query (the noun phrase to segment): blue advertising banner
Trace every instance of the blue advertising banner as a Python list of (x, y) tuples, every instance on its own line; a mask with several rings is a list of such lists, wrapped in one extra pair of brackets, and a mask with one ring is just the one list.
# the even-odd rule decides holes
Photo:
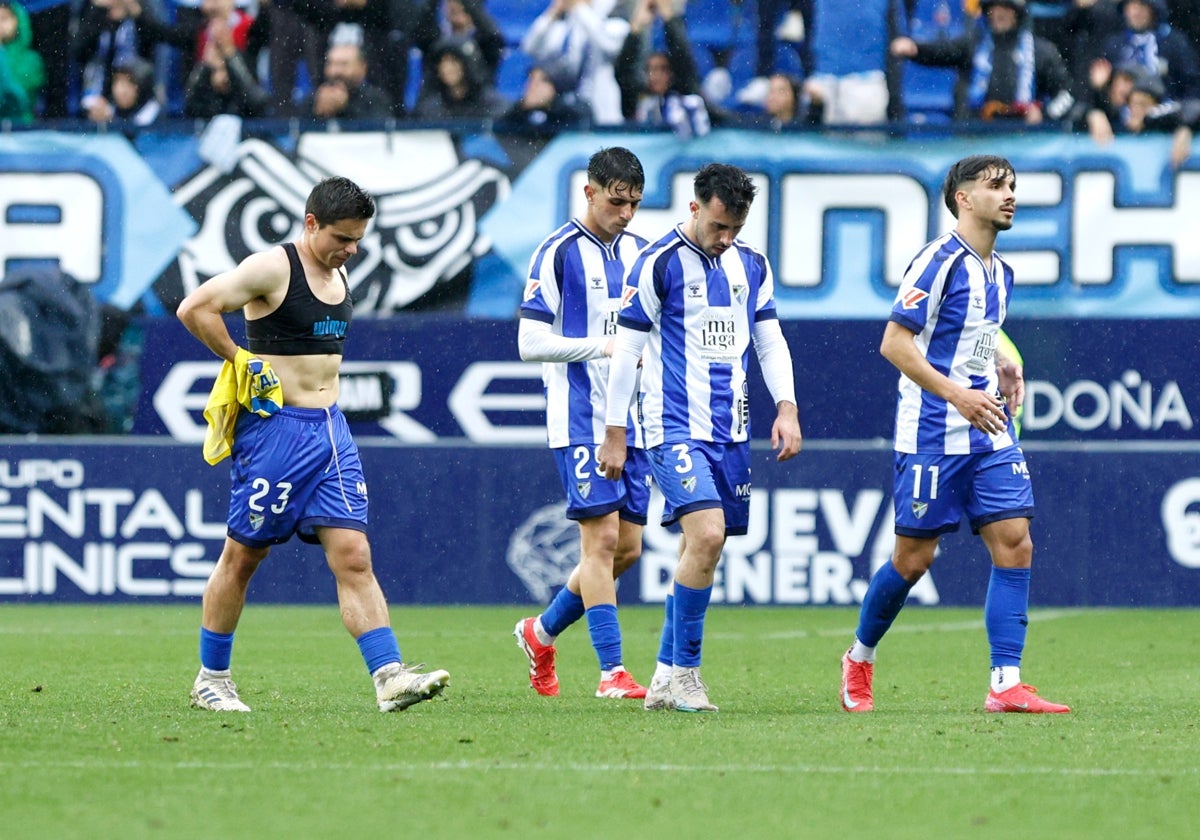
[[(0, 464), (0, 601), (197, 601), (222, 545), (229, 464), (207, 467), (197, 446), (162, 441), (91, 439), (66, 443), (4, 442)], [(548, 451), (535, 447), (365, 445), (362, 449), (371, 499), (371, 536), (377, 573), (392, 604), (529, 604), (546, 601), (563, 581), (578, 557), (578, 528), (563, 518), (562, 491)], [(1027, 455), (1037, 497), (1033, 602), (1040, 606), (1200, 606), (1200, 445), (1179, 443), (1152, 446), (1028, 444)], [(797, 459), (778, 465), (768, 450), (756, 449), (750, 532), (728, 541), (713, 597), (716, 603), (801, 605), (858, 604), (873, 569), (888, 558), (891, 547), (891, 454), (887, 447), (813, 443)], [(257, 602), (333, 603), (334, 584), (318, 548), (293, 541), (274, 550), (251, 584), (250, 599)], [(914, 604), (981, 605), (989, 573), (986, 551), (965, 529), (944, 539), (934, 570), (912, 592)], [(657, 525), (662, 499), (655, 495), (642, 561), (619, 582), (622, 603), (661, 603), (676, 555), (677, 535)]]
[(1000, 237), (999, 248), (1015, 267), (1019, 289), (1009, 312), (1014, 318), (1200, 318), (1200, 241), (1193, 232), (1200, 209), (1200, 155), (1177, 170), (1169, 166), (1169, 137), (1122, 137), (1102, 148), (1085, 135), (990, 135), (955, 138), (893, 138), (872, 134), (769, 133), (724, 129), (687, 142), (664, 133), (562, 134), (542, 150), (527, 139), (466, 125), (454, 130), (263, 132), (196, 136), (157, 130), (140, 131), (134, 147), (123, 137), (34, 132), (0, 135), (0, 274), (21, 259), (53, 260), (123, 310), (138, 303), (152, 315), (170, 314), (184, 294), (252, 252), (296, 237), (310, 186), (329, 173), (352, 177), (377, 197), (378, 213), (349, 269), (358, 314), (387, 315), (403, 310), (465, 313), (477, 317), (511, 317), (517, 310), (530, 256), (540, 240), (570, 216), (582, 213), (586, 159), (603, 145), (627, 145), (641, 157), (647, 176), (645, 199), (631, 229), (653, 240), (687, 216), (693, 174), (714, 159), (743, 166), (760, 188), (741, 238), (770, 256), (774, 271), (781, 317), (882, 320), (908, 262), (923, 243), (953, 226), (939, 191), (949, 163), (968, 154), (991, 150), (1008, 156), (1018, 171), (1018, 210), (1014, 228)]
[[(412, 444), (464, 439), (482, 444), (540, 444), (545, 442), (541, 364), (520, 362), (516, 350), (517, 321), (430, 316), (356, 320), (348, 333), (340, 402), (357, 435), (382, 436)], [(1200, 404), (1200, 367), (1192, 362), (1200, 348), (1200, 322), (1180, 320), (1073, 320), (1025, 319), (1011, 321), (1006, 328), (1023, 354), (1028, 384), (1023, 436), (1029, 441), (1196, 441)], [(803, 430), (810, 441), (891, 439), (897, 372), (877, 352), (885, 323), (856, 320), (783, 321), (783, 328), (793, 356)], [(133, 431), (140, 434), (169, 434), (177, 440), (199, 442), (204, 436), (202, 410), (220, 363), (173, 318), (146, 322), (141, 393)], [(766, 431), (773, 419), (773, 405), (759, 375), (751, 375), (751, 426)], [(230, 317), (231, 330), (240, 335), (240, 318)]]

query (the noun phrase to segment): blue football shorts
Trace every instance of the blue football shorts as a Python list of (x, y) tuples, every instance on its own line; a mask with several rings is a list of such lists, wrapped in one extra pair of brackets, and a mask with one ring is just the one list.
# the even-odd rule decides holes
[(750, 502), (750, 442), (719, 444), (695, 440), (663, 444), (650, 449), (654, 479), (665, 499), (662, 522), (664, 526), (674, 523), (687, 513), (703, 509), (722, 508), (725, 516), (725, 532), (727, 536), (745, 535), (748, 529)]
[(1018, 444), (999, 451), (955, 455), (894, 453), (894, 488), (895, 534), (920, 538), (930, 538), (957, 530), (965, 512), (973, 533), (991, 522), (1014, 518), (1033, 518), (1035, 506), (1031, 480), (1023, 453)]
[(597, 446), (592, 444), (577, 444), (552, 449), (567, 500), (566, 518), (574, 520), (587, 519), (606, 515), (614, 511), (620, 511), (620, 518), (638, 525), (646, 525), (650, 494), (651, 475), (648, 456), (643, 449), (628, 446), (626, 463), (621, 478), (615, 481), (605, 478), (596, 461)]
[(365, 531), (368, 520), (367, 488), (358, 451), (343, 413), (336, 405), (328, 409), (286, 407), (267, 419), (243, 410), (239, 415), (232, 449), (231, 494), (227, 523), (229, 537), (250, 547), (263, 547), (286, 542), (296, 533), (304, 542), (317, 543), (316, 527), (334, 527)]

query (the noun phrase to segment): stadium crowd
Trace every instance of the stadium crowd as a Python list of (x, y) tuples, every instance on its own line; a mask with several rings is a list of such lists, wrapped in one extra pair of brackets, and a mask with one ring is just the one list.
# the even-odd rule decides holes
[(279, 0), (0, 0), (0, 126), (43, 126), (75, 121), (134, 128), (173, 118), (205, 120), (224, 113), (249, 118), (369, 120), (492, 120), (508, 129), (549, 135), (561, 129), (633, 125), (668, 129), (683, 137), (704, 135), (714, 126), (754, 126), (778, 132), (811, 126), (983, 121), (1087, 131), (1100, 144), (1121, 133), (1174, 133), (1174, 162), (1185, 160), (1200, 110), (1200, 19), (1186, 0), (729, 0)]

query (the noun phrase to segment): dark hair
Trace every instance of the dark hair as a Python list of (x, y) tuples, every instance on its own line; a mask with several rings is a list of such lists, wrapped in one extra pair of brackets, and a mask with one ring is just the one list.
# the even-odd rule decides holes
[(955, 194), (962, 184), (976, 180), (982, 174), (991, 169), (997, 170), (1002, 174), (1009, 173), (1015, 175), (1015, 169), (1007, 159), (993, 155), (974, 155), (960, 160), (953, 165), (948, 172), (943, 185), (943, 193), (944, 203), (954, 217), (958, 219), (958, 210)]
[(707, 204), (714, 196), (720, 199), (727, 209), (736, 216), (743, 216), (747, 214), (757, 191), (755, 185), (742, 169), (728, 164), (710, 163), (699, 170), (694, 179), (694, 187), (695, 197), (702, 203)]
[(349, 179), (337, 176), (332, 176), (324, 179), (315, 185), (306, 200), (305, 213), (313, 215), (321, 226), (333, 224), (346, 219), (360, 220), (371, 219), (375, 213), (375, 202), (371, 195)]
[(638, 158), (629, 149), (622, 147), (608, 147), (597, 151), (589, 160), (587, 172), (589, 180), (606, 189), (615, 184), (624, 184), (634, 190), (643, 190), (645, 181), (644, 171)]

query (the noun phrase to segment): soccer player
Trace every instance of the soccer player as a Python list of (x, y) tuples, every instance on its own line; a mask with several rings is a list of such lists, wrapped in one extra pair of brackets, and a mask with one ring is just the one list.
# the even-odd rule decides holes
[(634, 446), (629, 470), (611, 481), (598, 468), (595, 453), (604, 436), (608, 370), (625, 273), (646, 241), (626, 231), (643, 197), (644, 175), (640, 160), (626, 148), (614, 147), (600, 150), (589, 159), (584, 217), (569, 221), (544, 240), (532, 258), (521, 314), (518, 342), (522, 360), (543, 362), (548, 437), (567, 498), (567, 517), (579, 522), (581, 560), (543, 614), (519, 620), (513, 633), (529, 660), (531, 686), (542, 696), (556, 696), (560, 689), (555, 667), (555, 637), (584, 615), (601, 670), (596, 697), (642, 699), (647, 692), (624, 667), (614, 580), (640, 557), (649, 497), (648, 458), (636, 438), (636, 425), (628, 427), (629, 443)]
[(773, 274), (765, 256), (736, 238), (746, 221), (756, 190), (750, 178), (737, 167), (715, 163), (704, 166), (695, 177), (689, 218), (642, 252), (628, 276), (610, 371), (605, 441), (599, 453), (600, 467), (610, 479), (620, 477), (627, 458), (626, 413), (633, 394), (638, 363), (645, 351), (638, 406), (654, 479), (665, 499), (663, 525), (678, 522), (682, 529), (679, 562), (668, 597), (656, 669), (643, 704), (647, 710), (716, 711), (700, 675), (704, 623), (716, 569), (727, 536), (747, 533), (750, 501), (750, 442), (747, 370), (751, 340), (777, 411), (770, 436), (780, 462), (796, 456), (802, 443), (789, 350), (779, 325), (773, 293)]
[(1012, 268), (993, 250), (998, 232), (1011, 228), (1016, 207), (1014, 166), (1001, 157), (977, 154), (952, 165), (943, 186), (943, 201), (958, 221), (955, 230), (928, 243), (913, 260), (901, 284), (881, 344), (881, 354), (900, 370), (894, 449), (895, 550), (891, 561), (874, 573), (864, 599), (854, 643), (842, 659), (841, 703), (848, 712), (873, 710), (872, 678), (876, 647), (904, 606), (909, 590), (932, 565), (940, 535), (956, 530), (965, 513), (973, 533), (981, 535), (993, 562), (984, 613), (991, 654), (991, 686), (984, 705), (987, 712), (1066, 713), (1069, 707), (1046, 701), (1021, 680), (1020, 665), (1025, 642), (1032, 547), (1029, 524), (1035, 510), (1030, 476), (1011, 419), (1025, 392), (1021, 367), (996, 350), (1014, 280)]
[[(231, 649), (251, 578), (274, 544), (287, 542), (295, 533), (305, 542), (320, 543), (335, 579), (343, 623), (356, 640), (374, 682), (379, 710), (400, 710), (441, 693), (450, 678), (445, 670), (422, 673), (403, 664), (384, 597), (373, 571), (367, 536), (367, 491), (359, 454), (337, 401), (344, 340), (354, 307), (344, 266), (354, 255), (376, 208), (372, 197), (346, 178), (330, 177), (316, 184), (306, 201), (303, 229), (298, 239), (246, 257), (237, 267), (211, 278), (181, 302), (177, 315), (189, 330), (217, 355), (237, 367), (255, 371), (250, 391), (281, 384), (283, 403), (274, 413), (240, 410), (232, 445), (232, 485), (224, 547), (203, 594), (199, 670), (191, 694), (191, 705), (206, 710), (249, 712), (230, 676)], [(221, 316), (240, 309), (245, 316), (248, 351), (236, 346)]]

